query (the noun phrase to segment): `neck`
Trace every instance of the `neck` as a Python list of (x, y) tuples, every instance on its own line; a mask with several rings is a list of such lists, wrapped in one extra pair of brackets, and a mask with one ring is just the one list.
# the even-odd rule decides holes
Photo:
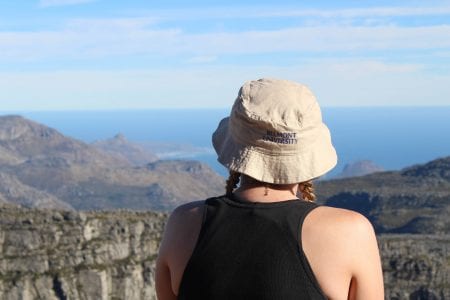
[(294, 199), (297, 198), (297, 194), (298, 184), (290, 184), (278, 185), (261, 182), (255, 180), (246, 176), (242, 176), (240, 187), (234, 191), (234, 195), (240, 199), (251, 202), (276, 202)]

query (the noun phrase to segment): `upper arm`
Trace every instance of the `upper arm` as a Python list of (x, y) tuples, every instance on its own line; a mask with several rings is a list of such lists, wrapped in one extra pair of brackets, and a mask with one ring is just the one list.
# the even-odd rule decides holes
[(356, 212), (344, 209), (322, 206), (315, 209), (306, 217), (302, 231), (302, 244), (303, 250), (323, 291), (331, 298), (366, 299), (382, 300), (384, 291), (381, 265), (376, 237), (372, 225), (364, 216)]
[(162, 300), (171, 300), (177, 298), (172, 289), (171, 283), (171, 279), (170, 270), (166, 262), (158, 256), (156, 263), (156, 269), (155, 280), (157, 299)]
[(178, 221), (177, 211), (174, 211), (168, 219), (165, 227), (163, 236), (162, 240), (160, 244), (158, 256), (156, 262), (155, 283), (157, 298), (161, 300), (167, 300), (176, 299), (176, 295), (174, 293), (172, 289), (170, 269), (168, 263), (168, 259), (171, 241), (173, 238), (173, 234), (175, 233)]
[(201, 225), (203, 210), (203, 205), (204, 201), (197, 201), (182, 205), (175, 209), (169, 217), (165, 227), (163, 238), (160, 245), (159, 252), (156, 262), (156, 273), (155, 277), (156, 285), (156, 290), (158, 299), (163, 300), (176, 299), (179, 285), (186, 264), (192, 253)]
[(373, 228), (370, 222), (363, 216), (359, 214), (355, 214), (352, 219), (352, 238), (351, 240), (352, 244), (350, 248), (353, 258), (350, 262), (350, 267), (352, 275), (352, 280), (349, 292), (349, 299), (384, 299), (383, 277), (380, 256), (376, 236)]

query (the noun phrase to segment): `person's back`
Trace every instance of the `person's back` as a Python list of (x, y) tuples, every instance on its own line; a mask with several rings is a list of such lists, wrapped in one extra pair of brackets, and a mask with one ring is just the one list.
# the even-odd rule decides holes
[[(245, 120), (230, 120), (231, 124), (221, 122), (213, 140), (221, 162), (230, 169), (230, 177), (227, 182), (227, 195), (180, 206), (172, 213), (167, 224), (157, 261), (156, 283), (158, 299), (303, 299), (383, 299), (383, 282), (379, 255), (375, 235), (372, 227), (366, 218), (356, 212), (317, 205), (306, 200), (314, 200), (311, 181), (334, 166), (336, 162), (334, 151), (325, 130), (314, 131), (315, 126), (320, 126), (321, 119), (314, 119), (314, 101), (305, 104), (304, 99), (310, 100), (310, 93), (289, 82), (250, 82), (248, 90), (243, 87), (232, 111), (244, 114)], [(258, 103), (254, 110), (247, 102), (245, 110), (239, 110), (239, 101)], [(247, 140), (255, 137), (261, 124), (265, 127), (254, 143)], [(281, 123), (283, 131), (277, 133), (278, 127), (268, 128)], [(308, 144), (296, 145), (303, 136)], [(297, 116), (301, 119), (300, 126), (295, 124)], [(268, 90), (261, 92), (264, 88), (260, 84), (269, 86)], [(268, 99), (274, 95), (281, 101)], [(264, 109), (265, 102), (269, 102), (269, 108)], [(295, 101), (302, 102), (297, 107)], [(280, 86), (285, 90), (277, 91)]]
[[(316, 280), (321, 291), (329, 299), (383, 299), (383, 287), (381, 269), (377, 245), (373, 230), (367, 219), (357, 213), (346, 210), (322, 206), (318, 206), (306, 215), (299, 238), (299, 250), (304, 253), (311, 268), (313, 276), (308, 281)], [(193, 252), (200, 234), (205, 206), (203, 200), (178, 207), (171, 216), (168, 223), (158, 259), (157, 288), (159, 300), (177, 299), (184, 272)], [(220, 241), (220, 246), (226, 246), (229, 240)], [(297, 297), (297, 299), (321, 299), (319, 298), (305, 298)], [(259, 234), (264, 237), (266, 233), (261, 231)], [(211, 286), (202, 286), (207, 291)], [(209, 299), (207, 298), (184, 298), (188, 299)], [(271, 299), (285, 299), (280, 296)], [(245, 293), (245, 289), (233, 292), (241, 292)], [(246, 252), (254, 249), (241, 249)], [(258, 299), (247, 296), (247, 299)], [(246, 227), (239, 230), (246, 231)], [(299, 257), (298, 264), (302, 263)], [(205, 264), (205, 267), (213, 267)], [(304, 288), (303, 284), (298, 288)], [(273, 242), (268, 239), (268, 243)]]
[(270, 203), (242, 201), (233, 196), (224, 196), (206, 200), (204, 204), (204, 216), (200, 233), (195, 249), (185, 269), (179, 289), (178, 299), (325, 299), (301, 249), (300, 243), (301, 237), (301, 226), (306, 215), (318, 205), (313, 203), (296, 199)]

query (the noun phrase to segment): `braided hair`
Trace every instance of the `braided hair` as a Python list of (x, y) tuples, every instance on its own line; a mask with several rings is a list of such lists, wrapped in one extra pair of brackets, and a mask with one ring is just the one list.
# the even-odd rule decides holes
[(299, 190), (303, 199), (308, 201), (312, 202), (316, 200), (316, 197), (314, 193), (314, 189), (313, 184), (311, 180), (310, 180), (308, 181), (307, 181), (299, 183)]
[(240, 181), (240, 178), (241, 174), (235, 171), (230, 170), (228, 179), (226, 181), (226, 195), (231, 195), (234, 189), (236, 188)]

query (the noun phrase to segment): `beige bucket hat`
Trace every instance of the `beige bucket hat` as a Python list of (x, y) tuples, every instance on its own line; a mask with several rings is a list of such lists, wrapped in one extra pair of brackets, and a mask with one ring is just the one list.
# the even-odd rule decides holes
[(331, 141), (330, 133), (327, 127), (322, 121), (321, 111), (315, 97), (307, 86), (287, 80), (269, 79), (258, 80), (246, 82), (241, 88), (233, 106), (229, 117), (222, 119), (213, 135), (212, 139), (213, 145), (218, 155), (218, 161), (230, 170), (245, 174), (262, 182), (279, 184), (300, 183), (321, 176), (333, 168), (337, 162), (337, 155)]

